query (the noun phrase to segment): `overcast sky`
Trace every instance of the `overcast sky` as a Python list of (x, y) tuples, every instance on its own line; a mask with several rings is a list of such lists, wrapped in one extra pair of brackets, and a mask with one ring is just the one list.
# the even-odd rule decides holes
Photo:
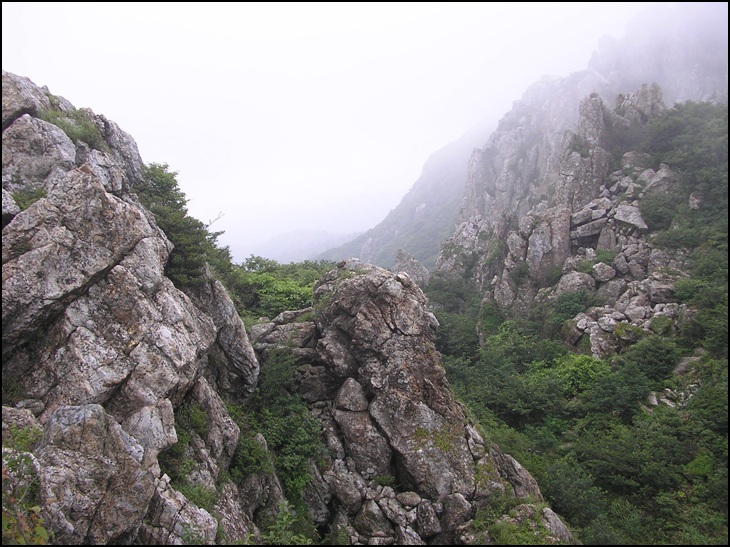
[(647, 3), (300, 3), (288, 4), (264, 3), (2, 3), (2, 68), (27, 78), (74, 103), (110, 118), (135, 139), (144, 162), (169, 163), (187, 197), (190, 214), (205, 223), (223, 214), (210, 228), (227, 232), (218, 241), (230, 247), (238, 263), (251, 254), (263, 254), (260, 244), (278, 234), (302, 229), (344, 233), (366, 230), (380, 222), (414, 184), (428, 155), (463, 135), (482, 119), (499, 119), (531, 84), (544, 75), (564, 76), (584, 68), (604, 33), (621, 39), (627, 22)]

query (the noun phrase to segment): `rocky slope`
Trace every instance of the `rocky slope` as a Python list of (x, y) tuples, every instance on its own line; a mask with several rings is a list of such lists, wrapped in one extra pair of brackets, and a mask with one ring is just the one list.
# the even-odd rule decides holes
[[(436, 323), (419, 288), (405, 273), (397, 275), (358, 261), (344, 261), (317, 285), (314, 309), (284, 314), (252, 331), (257, 355), (224, 287), (212, 278), (182, 292), (163, 273), (173, 245), (135, 194), (145, 169), (133, 139), (106, 118), (53, 95), (24, 78), (3, 71), (3, 487), (20, 488), (26, 478), (35, 476), (44, 524), (62, 544), (225, 542), (260, 537), (285, 499), (281, 481), (271, 470), (257, 469), (231, 481), (232, 462), (240, 455), (242, 433), (226, 406), (245, 403), (256, 386), (261, 365), (266, 368), (273, 348), (283, 347), (297, 358), (294, 387), (319, 423), (328, 453), (310, 464), (310, 478), (303, 491), (308, 513), (323, 533), (344, 532), (353, 544), (459, 543), (489, 540), (473, 523), (477, 509), (499, 494), (542, 499), (536, 483), (520, 464), (484, 439), (452, 396), (433, 343)], [(570, 533), (550, 509), (524, 504), (519, 512), (550, 536), (568, 541)], [(207, 511), (184, 495), (178, 484), (213, 495)], [(258, 433), (251, 439), (265, 454), (267, 441)], [(160, 467), (164, 455), (168, 471), (183, 478), (170, 478)], [(31, 464), (20, 458), (21, 451), (29, 451)]]
[[(576, 133), (565, 128), (559, 140), (557, 131), (540, 126), (545, 119), (535, 105), (542, 104), (542, 111), (553, 109), (557, 95), (552, 87), (565, 85), (565, 80), (536, 86), (503, 120), (485, 148), (474, 153), (461, 221), (453, 237), (442, 247), (438, 268), (445, 275), (469, 279), (484, 294), (484, 304), (492, 302), (507, 316), (526, 316), (530, 309), (566, 293), (582, 291), (599, 296), (605, 305), (578, 315), (566, 335), (573, 344), (588, 344), (593, 355), (600, 358), (615, 350), (624, 336), (635, 336), (634, 328), (649, 330), (654, 317), (661, 315), (676, 322), (685, 311), (674, 299), (674, 281), (688, 276), (684, 251), (657, 248), (649, 242), (647, 225), (640, 212), (639, 200), (656, 193), (675, 191), (681, 180), (665, 163), (657, 170), (652, 169), (649, 156), (616, 145), (666, 108), (658, 84), (644, 85), (635, 93), (619, 94), (614, 108), (610, 108), (595, 92), (579, 103)], [(692, 194), (688, 208), (702, 207), (702, 196)]]
[[(727, 33), (709, 20), (716, 11), (681, 7), (683, 14), (669, 18), (656, 14), (633, 24), (625, 40), (603, 39), (587, 70), (562, 78), (545, 78), (532, 86), (504, 117), (485, 145), (472, 154), (462, 205), (454, 233), (442, 246), (436, 269), (447, 277), (465, 279), (482, 292), (485, 304), (494, 303), (506, 316), (525, 317), (530, 310), (567, 292), (586, 291), (597, 295), (607, 304), (576, 317), (571, 342), (588, 344), (595, 356), (603, 356), (618, 344), (615, 323), (647, 329), (656, 314), (676, 320), (681, 312), (673, 296), (673, 283), (678, 277), (687, 276), (683, 252), (661, 250), (649, 243), (649, 228), (639, 212), (639, 200), (652, 194), (671, 192), (680, 181), (669, 165), (654, 166), (646, 155), (633, 152), (632, 144), (647, 122), (676, 102), (685, 100), (727, 102)], [(701, 207), (702, 196), (692, 196), (689, 208)]]

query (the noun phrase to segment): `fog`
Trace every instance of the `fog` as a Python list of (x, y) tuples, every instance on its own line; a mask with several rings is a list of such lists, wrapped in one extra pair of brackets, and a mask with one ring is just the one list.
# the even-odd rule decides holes
[(229, 246), (237, 263), (254, 253), (266, 256), (264, 242), (295, 230), (349, 233), (368, 230), (382, 220), (413, 185), (429, 155), (485, 120), (501, 117), (531, 84), (544, 75), (565, 75), (585, 68), (602, 35), (621, 38), (629, 21), (650, 3), (406, 3), (367, 4), (186, 3), (164, 4), (54, 3), (7, 3), (3, 3), (3, 69), (28, 78), (79, 107), (88, 107), (114, 121), (136, 140), (144, 162), (169, 163), (188, 199), (189, 214), (206, 223), (217, 218), (210, 229), (226, 231), (218, 243)]

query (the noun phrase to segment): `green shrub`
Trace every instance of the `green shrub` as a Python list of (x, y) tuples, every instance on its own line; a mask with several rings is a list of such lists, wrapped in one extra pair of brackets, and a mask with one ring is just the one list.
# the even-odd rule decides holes
[(20, 210), (24, 211), (34, 203), (40, 199), (46, 197), (47, 193), (44, 188), (26, 188), (26, 189), (13, 193), (11, 196)]
[(625, 361), (638, 367), (650, 380), (657, 381), (662, 379), (670, 373), (677, 364), (681, 356), (681, 351), (673, 341), (655, 335), (651, 335), (641, 340), (627, 350), (623, 355)]
[(185, 403), (178, 408), (176, 419), (179, 426), (187, 430), (195, 431), (200, 437), (205, 438), (210, 430), (207, 421), (207, 414), (197, 402)]
[(525, 262), (519, 262), (510, 272), (510, 276), (511, 278), (517, 286), (521, 286), (529, 277), (529, 265)]
[(137, 189), (140, 200), (154, 215), (157, 223), (174, 245), (174, 248), (165, 267), (165, 273), (177, 287), (193, 286), (202, 283), (205, 279), (205, 266), (208, 258), (216, 255), (215, 240), (221, 233), (210, 233), (202, 222), (189, 216), (185, 206), (187, 199), (179, 187), (176, 178), (177, 172), (168, 172), (168, 164), (157, 164), (153, 163), (143, 169), (143, 182)]
[(310, 535), (314, 535), (314, 531), (308, 531), (309, 535), (297, 529), (301, 527), (301, 516), (298, 516), (291, 504), (285, 502), (280, 505), (275, 521), (271, 525), (267, 527), (266, 532), (261, 535), (262, 542), (266, 545), (313, 545), (314, 543)]
[(105, 152), (109, 152), (109, 148), (105, 140), (90, 111), (85, 109), (66, 111), (55, 108), (40, 113), (40, 118), (61, 128), (72, 141), (81, 140), (93, 148)]
[(595, 249), (596, 256), (595, 261), (596, 264), (602, 262), (608, 265), (610, 265), (617, 256), (617, 252), (613, 250), (607, 249)]
[(642, 217), (651, 230), (665, 230), (670, 227), (674, 218), (678, 211), (678, 204), (682, 198), (679, 195), (661, 192), (657, 192), (648, 195), (639, 201), (639, 207)]
[(39, 482), (32, 456), (28, 451), (38, 442), (42, 435), (40, 428), (34, 427), (19, 428), (12, 426), (4, 433), (2, 464), (2, 545), (46, 545), (53, 535), (45, 527), (39, 499)]
[(251, 474), (258, 473), (263, 473), (269, 475), (274, 473), (274, 467), (269, 453), (254, 437), (252, 433), (248, 431), (242, 431), (237, 444), (236, 450), (233, 457), (229, 471), (232, 480), (238, 484)]
[(663, 336), (670, 334), (672, 327), (674, 323), (670, 318), (664, 315), (657, 315), (652, 318), (650, 325), (650, 330), (658, 335)]
[(604, 511), (606, 503), (605, 494), (600, 488), (596, 487), (590, 474), (586, 472), (578, 462), (567, 459), (556, 462), (547, 468), (544, 482), (541, 486), (543, 492), (551, 504), (552, 508), (578, 526), (586, 526)]
[(208, 488), (202, 485), (194, 484), (187, 482), (183, 482), (175, 485), (176, 490), (182, 494), (190, 501), (200, 508), (204, 509), (210, 513), (213, 513), (214, 507), (218, 500), (219, 496), (215, 489)]

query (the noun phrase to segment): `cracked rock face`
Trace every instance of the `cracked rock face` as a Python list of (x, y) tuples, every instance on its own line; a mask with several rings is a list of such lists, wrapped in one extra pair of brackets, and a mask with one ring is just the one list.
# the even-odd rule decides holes
[(254, 347), (261, 352), (299, 340), (301, 345), (315, 348), (313, 353), (296, 353), (301, 347), (290, 348), (298, 356), (309, 359), (298, 368), (298, 390), (323, 427), (330, 456), (324, 471), (308, 488), (332, 499), (328, 509), (312, 515), (319, 524), (344, 527), (352, 542), (367, 543), (384, 541), (396, 544), (453, 543), (457, 528), (472, 520), (477, 507), (496, 493), (541, 496), (536, 482), (516, 461), (484, 443), (476, 428), (469, 424), (459, 403), (453, 397), (434, 344), (437, 321), (428, 310), (422, 290), (403, 272), (396, 274), (350, 258), (328, 273), (315, 287), (314, 321), (301, 321), (301, 315), (291, 315), (288, 323), (281, 315), (272, 323), (255, 330)]
[[(58, 96), (51, 102), (49, 93), (29, 80), (3, 71), (2, 181), (3, 185), (3, 391), (23, 394), (16, 406), (30, 410), (45, 428), (46, 439), (36, 456), (47, 471), (40, 481), (49, 494), (44, 506), (57, 537), (69, 543), (130, 542), (140, 533), (159, 542), (180, 542), (180, 521), (199, 529), (205, 540), (215, 537), (216, 521), (159, 478), (158, 453), (177, 442), (173, 411), (187, 396), (207, 411), (210, 433), (200, 443), (201, 460), (197, 470), (203, 484), (214, 484), (220, 470), (228, 467), (238, 439), (238, 432), (215, 389), (228, 393), (234, 401), (245, 397), (256, 385), (259, 367), (243, 326), (226, 291), (212, 280), (185, 295), (163, 273), (173, 246), (132, 190), (141, 182), (144, 165), (133, 139), (105, 117), (86, 111), (104, 141), (98, 150), (77, 139), (75, 143), (57, 126), (38, 117), (47, 109), (75, 110), (72, 104)], [(22, 210), (14, 200), (33, 193), (39, 198)], [(206, 374), (211, 353), (215, 356), (218, 374)], [(140, 528), (149, 507), (153, 513), (148, 528)]]

